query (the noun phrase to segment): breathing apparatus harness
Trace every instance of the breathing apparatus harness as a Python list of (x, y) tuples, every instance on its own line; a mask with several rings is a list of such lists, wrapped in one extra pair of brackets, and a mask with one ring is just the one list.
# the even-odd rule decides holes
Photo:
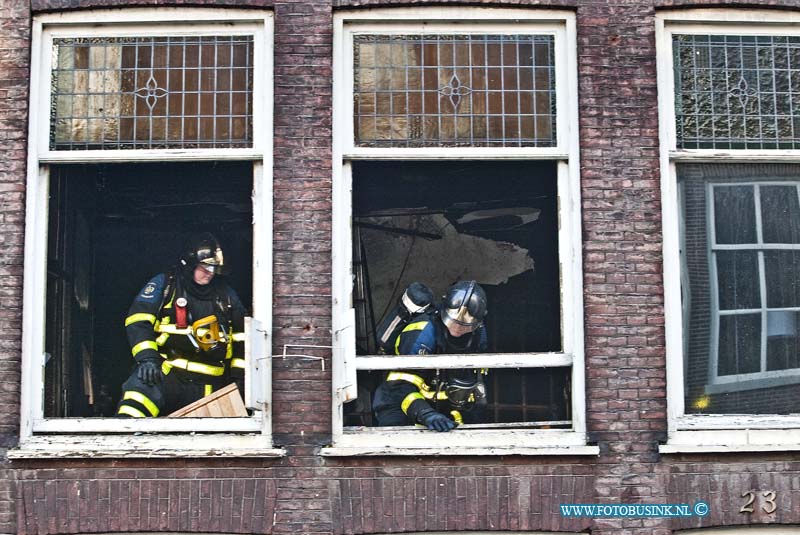
[[(396, 371), (388, 374), (387, 380), (400, 380), (410, 382), (416, 386), (424, 398), (436, 404), (446, 399), (454, 410), (450, 411), (454, 419), (460, 423), (460, 411), (485, 407), (487, 403), (485, 385), (482, 377), (489, 372), (485, 369), (477, 370), (468, 377), (444, 378), (441, 370), (436, 368), (434, 377), (427, 382), (417, 374)], [(433, 304), (433, 292), (423, 284), (415, 282), (409, 285), (395, 306), (377, 328), (376, 335), (379, 351), (384, 354), (392, 354), (396, 341), (406, 326), (425, 317), (429, 321), (441, 322), (440, 313)], [(455, 348), (455, 352), (463, 352), (472, 346), (474, 341), (474, 332), (464, 336), (465, 343), (456, 347), (443, 324), (436, 342), (446, 353)]]
[[(194, 347), (197, 353), (207, 353), (216, 349), (220, 343), (228, 344), (228, 337), (233, 334), (232, 311), (232, 305), (229, 294), (222, 296), (219, 291), (219, 286), (215, 284), (210, 290), (213, 294), (214, 302), (214, 308), (219, 311), (219, 316), (224, 319), (224, 327), (220, 329), (217, 313), (194, 320), (191, 313), (187, 308), (188, 302), (186, 295), (192, 292), (185, 288), (181, 277), (176, 273), (175, 269), (171, 269), (166, 275), (166, 280), (158, 310), (158, 316), (159, 320), (154, 328), (163, 335), (184, 335)], [(175, 323), (169, 323), (169, 308), (173, 308)], [(167, 323), (161, 320), (166, 317)]]

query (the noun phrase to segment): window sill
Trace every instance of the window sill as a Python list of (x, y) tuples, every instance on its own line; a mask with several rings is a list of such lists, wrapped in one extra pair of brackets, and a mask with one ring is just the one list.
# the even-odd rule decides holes
[(659, 446), (659, 452), (663, 454), (686, 453), (720, 453), (786, 451), (800, 451), (800, 429), (776, 429), (726, 429), (695, 431), (677, 431), (670, 434), (668, 442)]
[(198, 435), (194, 434), (142, 435), (57, 435), (37, 436), (23, 439), (18, 447), (7, 451), (7, 457), (12, 460), (32, 459), (95, 458), (204, 458), (281, 457), (285, 455), (285, 450), (271, 447), (271, 440), (263, 434), (220, 434)]
[(446, 433), (437, 433), (429, 430), (404, 427), (391, 428), (346, 430), (344, 434), (337, 438), (331, 447), (323, 448), (320, 453), (324, 456), (366, 456), (477, 455), (485, 456), (520, 455), (530, 456), (551, 455), (569, 455), (592, 456), (599, 455), (599, 447), (587, 445), (585, 434), (566, 430), (478, 430), (459, 429)]
[(512, 446), (487, 448), (473, 447), (456, 448), (450, 447), (402, 448), (386, 446), (380, 448), (366, 447), (339, 447), (333, 446), (320, 449), (320, 455), (327, 457), (372, 456), (421, 456), (425, 455), (450, 456), (540, 456), (544, 455), (555, 456), (599, 456), (599, 448), (595, 446), (527, 447)]

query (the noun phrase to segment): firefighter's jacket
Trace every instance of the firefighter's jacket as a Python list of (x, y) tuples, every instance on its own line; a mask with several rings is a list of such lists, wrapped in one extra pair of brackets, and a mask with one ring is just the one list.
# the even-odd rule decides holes
[[(387, 408), (399, 406), (406, 415), (409, 423), (420, 423), (418, 416), (431, 408), (452, 417), (460, 423), (463, 417), (468, 424), (481, 418), (476, 414), (469, 414), (474, 404), (458, 407), (451, 404), (446, 391), (448, 382), (452, 377), (467, 380), (475, 380), (481, 370), (428, 370), (399, 370), (388, 373), (385, 382), (376, 390), (372, 408), (377, 412)], [(464, 347), (456, 347), (448, 341), (445, 327), (436, 313), (422, 316), (406, 326), (395, 341), (395, 355), (453, 354), (484, 353), (489, 345), (485, 325), (469, 335), (470, 339)]]
[[(200, 297), (185, 289), (180, 276), (163, 273), (152, 278), (137, 295), (132, 304), (125, 322), (126, 332), (133, 356), (137, 362), (153, 358), (162, 359), (162, 373), (167, 374), (175, 367), (191, 374), (216, 377), (224, 376), (230, 369), (244, 368), (243, 351), (245, 309), (234, 290), (218, 277), (214, 278), (205, 290), (206, 294)], [(176, 316), (184, 315), (176, 310), (182, 302), (180, 298), (186, 299), (185, 309), (186, 327), (176, 325)]]

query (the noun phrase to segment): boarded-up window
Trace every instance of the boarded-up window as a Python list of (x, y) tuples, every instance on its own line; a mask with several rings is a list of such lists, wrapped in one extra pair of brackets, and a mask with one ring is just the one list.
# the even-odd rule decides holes
[(554, 52), (554, 37), (545, 35), (483, 35), (354, 35), (354, 128), (356, 145), (366, 147), (476, 146), (484, 147), (552, 147), (556, 145), (556, 111)]
[(50, 150), (240, 148), (252, 146), (253, 36), (224, 36), (174, 37), (130, 37), (58, 38), (53, 41), (52, 92), (50, 122)]

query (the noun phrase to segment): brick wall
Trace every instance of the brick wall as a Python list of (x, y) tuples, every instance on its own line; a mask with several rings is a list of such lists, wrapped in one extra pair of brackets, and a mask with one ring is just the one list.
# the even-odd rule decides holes
[[(284, 459), (246, 460), (96, 460), (5, 462), (0, 466), (0, 532), (33, 535), (56, 533), (164, 531), (251, 533), (375, 533), (442, 530), (535, 530), (665, 534), (676, 528), (751, 523), (800, 523), (800, 467), (791, 454), (659, 456), (656, 445), (666, 437), (666, 416), (660, 204), (653, 4), (643, 0), (556, 0), (552, 2), (504, 1), (434, 2), (438, 4), (576, 7), (577, 12), (587, 374), (587, 417), (590, 434), (602, 450), (599, 458), (536, 457), (322, 458), (317, 449), (330, 440), (330, 363), (295, 358), (274, 362), (274, 441), (288, 452)], [(284, 344), (330, 345), (331, 42), (332, 7), (435, 4), (424, 1), (357, 0), (261, 1), (258, 5), (275, 7), (274, 289), (274, 351), (281, 352)], [(17, 426), (21, 262), (27, 62), (28, 3), (6, 0), (0, 11), (0, 135), (7, 150), (0, 165), (1, 239), (7, 248), (0, 265), (6, 275), (0, 283), (4, 324), (0, 360), (6, 366), (0, 393), (0, 449), (15, 443)], [(557, 514), (559, 502), (683, 502), (707, 498), (713, 510), (707, 518), (686, 520), (567, 520)], [(217, 1), (171, 2), (156, 0), (32, 0), (34, 11), (129, 5), (221, 5)], [(778, 489), (781, 513), (745, 515), (738, 512), (743, 490)], [(298, 351), (329, 358), (329, 352), (305, 349)], [(243, 0), (228, 0), (227, 5), (257, 5)]]
[(0, 334), (0, 365), (3, 371), (0, 388), (0, 430), (0, 533), (14, 532), (13, 482), (14, 474), (5, 458), (5, 450), (15, 444), (19, 425), (18, 408), (20, 387), (21, 307), (24, 232), (24, 189), (26, 168), (27, 94), (29, 59), (29, 11), (24, 0), (8, 0), (0, 3), (0, 144), (3, 148), (3, 157), (0, 161), (0, 246), (4, 252), (0, 255), (0, 320), (4, 326)]

